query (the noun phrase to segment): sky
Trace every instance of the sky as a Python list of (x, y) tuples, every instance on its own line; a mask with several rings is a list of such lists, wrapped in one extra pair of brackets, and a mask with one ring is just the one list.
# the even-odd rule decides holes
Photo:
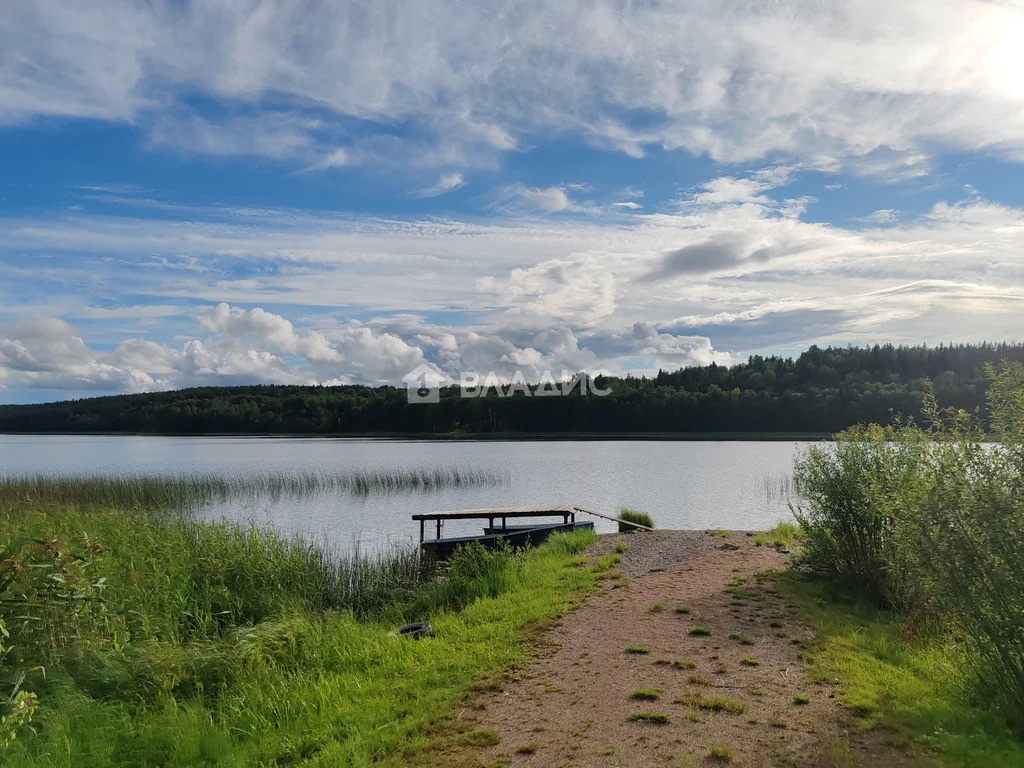
[(538, 379), (544, 371), (603, 371), (641, 375), (691, 365), (739, 363), (751, 354), (795, 354), (812, 344), (928, 343), (1021, 340), (1024, 311), (1024, 5), (1013, 1), (623, 0), (493, 1), (95, 0), (85, 3), (36, 0), (8, 5), (0, 22), (0, 403), (32, 402), (213, 384), (395, 383), (423, 363), (455, 380), (465, 371)]

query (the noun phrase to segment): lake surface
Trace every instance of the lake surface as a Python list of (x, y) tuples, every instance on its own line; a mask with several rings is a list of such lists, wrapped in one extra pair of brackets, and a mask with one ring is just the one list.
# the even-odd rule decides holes
[[(341, 494), (222, 505), (204, 512), (209, 516), (271, 523), (286, 532), (318, 536), (345, 548), (357, 543), (368, 548), (418, 537), (418, 526), (409, 519), (413, 513), (488, 507), (572, 504), (613, 516), (622, 505), (649, 512), (660, 529), (763, 529), (789, 517), (787, 497), (767, 493), (765, 479), (790, 477), (795, 451), (808, 443), (773, 441), (434, 441), (336, 438), (261, 438), (132, 436), (0, 435), (0, 473), (144, 473), (148, 474), (223, 473), (231, 474), (453, 467), (501, 472), (507, 480), (499, 485), (447, 489), (442, 491), (359, 496)], [(450, 522), (445, 527), (446, 536), (480, 531), (476, 522)], [(614, 523), (596, 519), (597, 531), (613, 531)]]

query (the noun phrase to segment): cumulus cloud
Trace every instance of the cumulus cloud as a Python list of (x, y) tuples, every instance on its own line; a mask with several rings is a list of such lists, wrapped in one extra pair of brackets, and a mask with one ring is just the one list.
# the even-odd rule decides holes
[(615, 372), (716, 361), (723, 355), (835, 342), (992, 340), (1016, 334), (1012, 320), (1024, 310), (1024, 266), (1020, 258), (1024, 210), (978, 196), (939, 201), (921, 215), (895, 211), (885, 226), (844, 226), (804, 220), (799, 202), (778, 200), (792, 171), (776, 167), (711, 180), (689, 191), (670, 209), (659, 213), (623, 212), (609, 219), (591, 216), (528, 216), (496, 222), (450, 219), (386, 219), (305, 211), (169, 208), (158, 217), (70, 214), (0, 220), (0, 240), (6, 245), (5, 280), (0, 283), (0, 322), (11, 320), (0, 332), (0, 367), (6, 386), (148, 389), (212, 381), (343, 381), (392, 384), (424, 361), (444, 371), (605, 368)]
[[(12, 5), (0, 35), (0, 121), (10, 124), (54, 116), (138, 123), (157, 142), (193, 151), (266, 153), (270, 156), (327, 154), (332, 144), (309, 125), (255, 124), (251, 140), (236, 122), (267, 106), (307, 120), (328, 122), (343, 132), (351, 121), (373, 121), (383, 133), (398, 125), (414, 127), (416, 138), (391, 132), (394, 142), (423, 141), (433, 162), (485, 163), (540, 136), (576, 133), (597, 146), (640, 156), (651, 146), (680, 148), (734, 163), (783, 153), (821, 168), (849, 167), (864, 173), (909, 177), (926, 171), (933, 146), (991, 150), (1024, 157), (1024, 87), (1020, 78), (1024, 12), (1017, 4), (964, 0), (945, 2), (860, 0), (834, 5), (792, 1), (752, 5), (742, 0), (697, 4), (675, 0), (624, 6), (611, 0), (570, 0), (540, 9), (524, 2), (464, 4), (432, 0), (411, 6), (385, 0), (364, 7), (341, 3), (125, 4), (107, 0), (76, 6), (43, 0)], [(168, 121), (196, 91), (223, 104), (219, 125)]]
[[(730, 357), (713, 350), (708, 339), (658, 331), (651, 323), (606, 336), (592, 335), (585, 344), (566, 326), (535, 333), (503, 333), (433, 325), (414, 315), (366, 323), (325, 324), (322, 334), (306, 328), (297, 329), (278, 315), (256, 308), (248, 310), (218, 304), (199, 313), (201, 328), (213, 332), (204, 338), (191, 338), (176, 346), (135, 337), (125, 340), (109, 353), (86, 343), (80, 330), (57, 318), (41, 318), (0, 326), (0, 383), (55, 389), (131, 392), (152, 391), (206, 384), (291, 384), (400, 383), (405, 375), (424, 364), (450, 381), (458, 380), (462, 372), (493, 373), (506, 381), (517, 373), (535, 382), (548, 372), (558, 376), (583, 370), (614, 369), (619, 358), (640, 355), (674, 366)], [(302, 339), (319, 338), (323, 347), (315, 356), (299, 357), (279, 350), (302, 348)]]

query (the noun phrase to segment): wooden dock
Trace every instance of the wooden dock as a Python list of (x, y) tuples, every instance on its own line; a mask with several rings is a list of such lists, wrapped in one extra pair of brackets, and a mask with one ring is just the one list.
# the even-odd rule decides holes
[[(489, 548), (498, 547), (502, 541), (513, 546), (523, 546), (539, 544), (553, 533), (581, 528), (593, 529), (593, 522), (577, 522), (577, 514), (586, 514), (618, 522), (626, 522), (573, 505), (550, 505), (546, 506), (494, 508), (446, 511), (412, 515), (412, 519), (420, 523), (420, 550), (439, 559), (446, 559), (460, 546), (475, 542)], [(448, 520), (468, 520), (472, 519), (487, 520), (487, 525), (482, 536), (442, 537), (443, 523)], [(436, 527), (435, 539), (426, 540), (426, 527), (428, 522), (433, 522)], [(535, 521), (520, 525), (508, 525), (509, 519), (524, 519)], [(536, 518), (561, 517), (561, 522), (542, 522)], [(634, 523), (625, 523), (638, 529), (651, 530), (645, 526)]]

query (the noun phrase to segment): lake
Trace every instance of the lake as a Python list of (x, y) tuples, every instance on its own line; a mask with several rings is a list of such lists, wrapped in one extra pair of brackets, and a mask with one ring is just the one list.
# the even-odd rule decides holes
[[(790, 476), (795, 452), (808, 443), (777, 441), (632, 441), (622, 440), (524, 441), (433, 441), (392, 439), (19, 435), (0, 435), (0, 473), (224, 473), (231, 474), (450, 467), (499, 472), (507, 479), (499, 485), (456, 488), (433, 492), (355, 495), (341, 494), (222, 505), (205, 511), (204, 515), (271, 523), (283, 531), (321, 537), (344, 548), (355, 544), (374, 549), (388, 542), (410, 541), (419, 532), (410, 518), (413, 513), (487, 507), (572, 504), (613, 516), (622, 505), (649, 512), (660, 529), (764, 529), (790, 516), (786, 496), (766, 490), (766, 482)], [(479, 525), (473, 522), (447, 523), (445, 535), (479, 532)], [(614, 523), (596, 519), (599, 532), (614, 531)]]

